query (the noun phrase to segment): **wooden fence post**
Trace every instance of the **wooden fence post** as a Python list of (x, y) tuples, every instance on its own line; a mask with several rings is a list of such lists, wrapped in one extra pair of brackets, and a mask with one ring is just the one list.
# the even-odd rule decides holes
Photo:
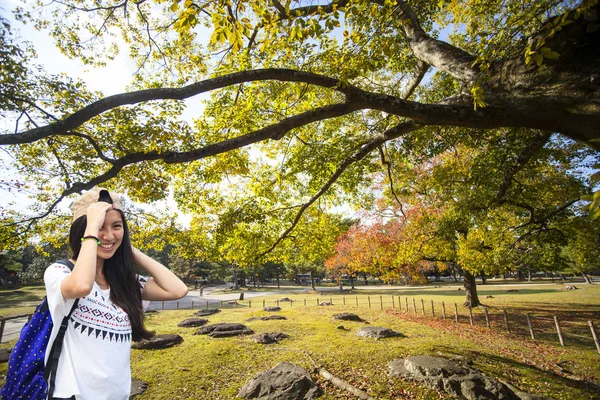
[(473, 307), (469, 306), (469, 317), (470, 325), (473, 326), (473, 317), (472, 308)]
[(484, 314), (486, 322), (486, 325), (489, 330), (491, 328), (489, 320), (488, 312), (487, 307), (484, 307)]
[(345, 300), (345, 296), (343, 296), (343, 303), (344, 307), (346, 304)]
[(503, 312), (505, 323), (506, 329), (508, 333), (512, 333), (510, 331), (509, 321), (508, 319), (508, 315), (506, 311), (507, 310), (503, 310)]
[(252, 307), (251, 303), (252, 305), (251, 300), (248, 301), (249, 307), (250, 308)]
[(422, 315), (425, 315), (424, 301), (425, 300), (421, 299), (421, 303), (422, 307), (421, 306), (422, 310)]
[(0, 322), (0, 343), (1, 341), (4, 333), (5, 325), (5, 319), (1, 319)]
[(330, 298), (330, 303), (329, 301), (330, 305), (333, 305), (333, 302), (331, 296)]
[(557, 332), (557, 333), (561, 346), (565, 346), (564, 338), (563, 337), (558, 320), (556, 316), (554, 316), (554, 320)]
[(176, 309), (179, 310), (179, 301), (176, 301)]
[(357, 295), (355, 299), (356, 301), (356, 306), (360, 305), (359, 304)]
[(161, 310), (164, 310), (164, 301), (162, 301)]
[(445, 304), (443, 301), (442, 304), (443, 318), (445, 321), (446, 317), (446, 313)]
[(220, 308), (223, 309), (223, 302), (221, 299), (220, 304)]
[(392, 307), (393, 309), (395, 308), (395, 304), (394, 295), (391, 296), (392, 303)]
[(265, 308), (265, 301), (263, 298), (263, 308)]
[(383, 309), (383, 303), (382, 296), (380, 296), (380, 309)]
[(371, 305), (370, 296), (368, 296), (368, 305), (370, 309), (371, 307)]
[(532, 326), (531, 319), (529, 313), (526, 313), (526, 318), (530, 333), (532, 340), (535, 340), (535, 337), (534, 332)]
[[(600, 341), (599, 343), (598, 337), (596, 333), (595, 328), (592, 321), (590, 320), (588, 320), (588, 324), (591, 330), (594, 341), (598, 352), (600, 355)], [(0, 337), (1, 339), (1, 335), (0, 333)]]
[(454, 303), (455, 313), (455, 322), (458, 323), (459, 321), (459, 317), (457, 305), (458, 304)]
[(194, 308), (194, 302), (192, 299), (191, 306), (192, 311)]
[(432, 299), (431, 302), (431, 309), (432, 317), (435, 317), (434, 307), (434, 303)]
[(279, 298), (276, 302), (276, 306), (279, 307)]
[(306, 306), (306, 298), (304, 298), (304, 306)]
[(31, 320), (33, 316), (33, 314), (28, 314), (28, 317), (27, 322), (29, 323)]
[(408, 297), (405, 297), (405, 307), (406, 311), (404, 312), (408, 313), (409, 312)]

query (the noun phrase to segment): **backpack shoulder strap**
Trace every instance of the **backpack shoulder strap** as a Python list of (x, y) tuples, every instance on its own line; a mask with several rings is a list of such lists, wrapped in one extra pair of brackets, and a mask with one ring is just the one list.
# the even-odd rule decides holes
[[(55, 381), (59, 358), (62, 351), (62, 347), (68, 323), (71, 315), (77, 306), (79, 299), (75, 299), (74, 303), (69, 312), (62, 320), (58, 333), (52, 345), (51, 351), (44, 372), (44, 379), (46, 380), (48, 388), (48, 399), (53, 399), (53, 394), (55, 386)], [(62, 259), (55, 262), (65, 265), (72, 271), (75, 265), (68, 259)]]

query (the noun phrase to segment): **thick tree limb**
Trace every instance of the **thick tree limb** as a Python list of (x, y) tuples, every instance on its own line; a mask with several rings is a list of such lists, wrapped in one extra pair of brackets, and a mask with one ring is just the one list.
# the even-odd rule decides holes
[(551, 137), (551, 133), (542, 133), (530, 142), (524, 150), (520, 153), (516, 163), (505, 171), (504, 178), (502, 183), (496, 196), (496, 201), (501, 201), (512, 182), (514, 175), (524, 167), (535, 153), (542, 149)]

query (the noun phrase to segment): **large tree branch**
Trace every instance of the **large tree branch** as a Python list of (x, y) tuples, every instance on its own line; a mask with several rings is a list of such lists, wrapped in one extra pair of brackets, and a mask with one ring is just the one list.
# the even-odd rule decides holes
[(270, 139), (277, 140), (293, 129), (320, 120), (332, 118), (353, 112), (356, 106), (346, 103), (323, 107), (288, 118), (280, 122), (247, 134), (186, 152), (138, 152), (128, 154), (118, 159), (109, 159), (103, 156), (101, 151), (95, 142), (86, 135), (76, 134), (90, 141), (103, 160), (111, 164), (111, 168), (105, 172), (85, 182), (74, 182), (71, 187), (65, 189), (58, 200), (54, 202), (43, 216), (34, 218), (38, 219), (47, 216), (62, 198), (75, 193), (79, 193), (83, 190), (90, 189), (107, 181), (117, 176), (121, 170), (129, 165), (147, 161), (153, 161), (162, 160), (167, 163), (182, 163), (201, 159), (241, 148), (251, 144)]
[[(587, 142), (591, 139), (600, 137), (600, 115), (571, 112), (561, 101), (550, 97), (539, 97), (532, 99), (513, 99), (504, 103), (499, 101), (482, 109), (474, 110), (471, 103), (447, 104), (425, 104), (404, 100), (399, 97), (365, 91), (333, 78), (317, 74), (287, 69), (260, 69), (235, 73), (202, 81), (180, 88), (148, 89), (106, 97), (87, 106), (60, 121), (19, 133), (0, 135), (0, 145), (30, 143), (52, 135), (68, 135), (70, 130), (74, 129), (104, 112), (116, 107), (154, 100), (176, 99), (180, 100), (212, 90), (246, 82), (265, 80), (275, 80), (287, 82), (302, 82), (336, 90), (346, 95), (347, 103), (359, 109), (374, 109), (411, 119), (420, 124), (427, 125), (446, 125), (487, 129), (505, 127), (521, 127), (560, 132), (574, 139)], [(589, 143), (596, 149), (600, 149), (600, 143)]]
[[(416, 57), (422, 61), (435, 67), (466, 83), (474, 83), (479, 75), (479, 69), (473, 66), (476, 57), (448, 43), (431, 37), (423, 30), (418, 19), (413, 11), (406, 2), (399, 0), (395, 8), (396, 14), (403, 28), (407, 42)], [(287, 14), (285, 8), (277, 1), (273, 1), (281, 19), (287, 19), (291, 17), (298, 17), (311, 15), (317, 13), (331, 13), (338, 9), (346, 6), (350, 2), (346, 0), (339, 0), (326, 4), (304, 6), (293, 8)], [(387, 7), (384, 0), (372, 0), (372, 2), (382, 7)]]
[(345, 94), (349, 94), (359, 89), (333, 78), (311, 73), (287, 69), (272, 68), (246, 71), (230, 74), (220, 77), (205, 80), (179, 88), (170, 88), (148, 89), (110, 96), (100, 99), (59, 121), (37, 128), (15, 134), (0, 135), (0, 145), (30, 143), (52, 135), (65, 135), (69, 131), (80, 126), (91, 119), (107, 111), (117, 107), (155, 100), (182, 100), (206, 92), (246, 82), (265, 80), (276, 80), (288, 82), (303, 82), (323, 87), (335, 89)]

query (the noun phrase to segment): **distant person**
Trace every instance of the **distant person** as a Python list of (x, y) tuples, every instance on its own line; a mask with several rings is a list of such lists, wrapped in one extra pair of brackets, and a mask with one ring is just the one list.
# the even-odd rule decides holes
[[(187, 295), (187, 286), (167, 268), (131, 245), (128, 228), (123, 211), (121, 196), (103, 189), (96, 188), (86, 192), (72, 203), (73, 222), (70, 229), (69, 240), (74, 266), (72, 271), (65, 265), (54, 263), (46, 269), (44, 277), (49, 307), (54, 325), (51, 336), (51, 343), (56, 336), (63, 317), (69, 313), (75, 300), (79, 300), (69, 322), (59, 360), (55, 384), (54, 399), (86, 400), (125, 400), (129, 398), (131, 381), (130, 366), (130, 355), (131, 341), (150, 338), (154, 334), (145, 328), (142, 300), (175, 300)], [(140, 276), (135, 273), (134, 264), (146, 271), (149, 276)]]

